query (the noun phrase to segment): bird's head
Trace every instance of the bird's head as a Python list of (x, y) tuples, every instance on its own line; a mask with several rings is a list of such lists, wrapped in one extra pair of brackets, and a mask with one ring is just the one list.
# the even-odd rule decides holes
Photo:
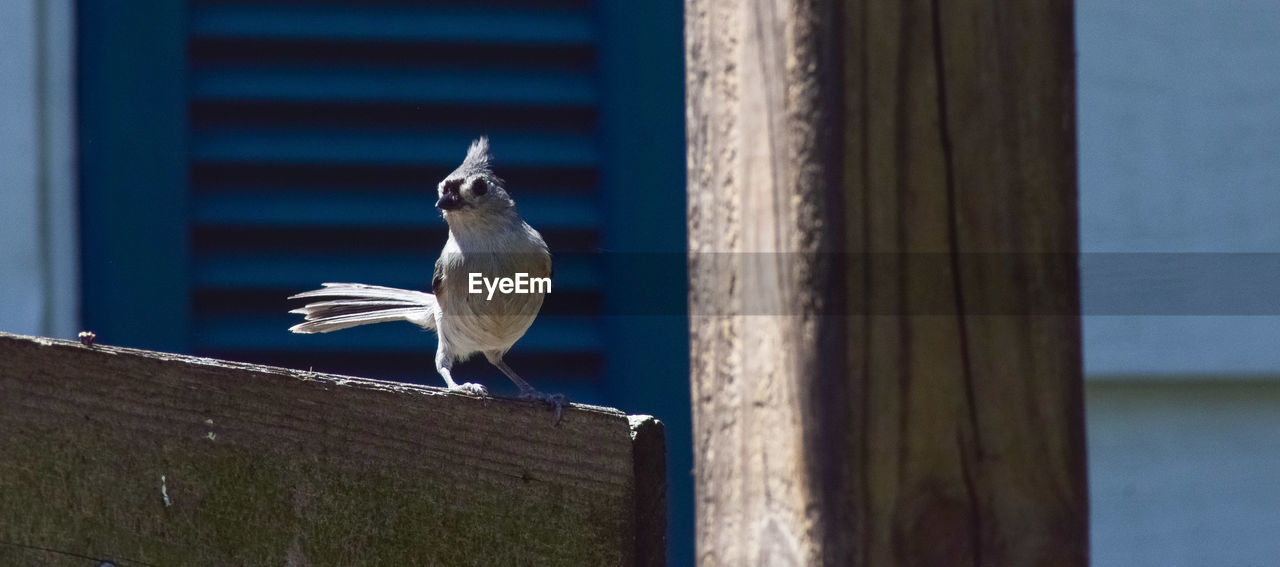
[(514, 210), (514, 203), (505, 190), (505, 182), (490, 170), (489, 146), (487, 137), (480, 137), (472, 143), (462, 164), (438, 184), (438, 200), (435, 206), (440, 209), (448, 222), (470, 218), (479, 218), (489, 215), (508, 214)]

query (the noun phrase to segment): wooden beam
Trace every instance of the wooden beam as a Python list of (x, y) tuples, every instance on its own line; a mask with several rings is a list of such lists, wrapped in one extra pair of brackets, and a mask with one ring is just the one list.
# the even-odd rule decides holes
[(835, 177), (832, 119), (834, 83), (808, 66), (829, 64), (830, 15), (805, 2), (687, 0), (685, 13), (692, 390), (695, 464), (697, 555), (699, 565), (821, 565), (823, 545), (812, 531), (823, 526), (811, 457), (816, 456), (806, 436), (816, 432), (806, 411), (818, 377), (842, 372), (840, 328), (825, 316), (838, 311), (832, 278), (839, 270), (824, 255), (836, 249), (838, 209), (828, 202)]
[(612, 409), (578, 405), (568, 408), (559, 427), (551, 410), (537, 404), (447, 393), (439, 389), (184, 356), (0, 333), (0, 564), (57, 564), (79, 556), (131, 565), (345, 565), (352, 564), (421, 565), (661, 565), (663, 524), (663, 452), (661, 424), (646, 416), (628, 417)]
[(687, 0), (686, 11), (692, 367), (699, 559), (702, 564), (957, 565), (1086, 565), (1087, 521), (1077, 258), (1073, 27), (1071, 1), (782, 1)]

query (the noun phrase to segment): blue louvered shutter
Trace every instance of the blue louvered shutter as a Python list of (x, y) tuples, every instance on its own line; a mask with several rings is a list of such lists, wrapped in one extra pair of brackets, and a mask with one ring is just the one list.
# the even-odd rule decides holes
[[(525, 218), (542, 232), (556, 255), (554, 289), (538, 322), (508, 357), (512, 365), (536, 383), (563, 380), (569, 388), (600, 373), (600, 275), (596, 250), (600, 245), (599, 160), (596, 141), (599, 89), (595, 75), (597, 30), (589, 2), (538, 2), (515, 4), (334, 1), (324, 2), (258, 2), (201, 0), (189, 4), (189, 77), (192, 351), (210, 356), (435, 383), (432, 339), (403, 324), (371, 326), (329, 335), (297, 336), (283, 331), (298, 318), (287, 313), (283, 297), (328, 281), (354, 281), (418, 289), (429, 288), (433, 262), (445, 238), (445, 226), (434, 206), (434, 184), (458, 164), (470, 139), (481, 133), (491, 136), (496, 171), (504, 177)], [(468, 373), (493, 374), (482, 364), (469, 366)]]

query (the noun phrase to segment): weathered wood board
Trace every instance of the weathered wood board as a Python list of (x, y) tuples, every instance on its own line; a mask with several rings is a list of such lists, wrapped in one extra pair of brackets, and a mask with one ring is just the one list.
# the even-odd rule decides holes
[(534, 403), (451, 394), (439, 389), (184, 356), (0, 333), (0, 565), (84, 565), (90, 559), (122, 565), (662, 565), (665, 522), (662, 429), (654, 419), (599, 407), (572, 405), (557, 426), (552, 409)]

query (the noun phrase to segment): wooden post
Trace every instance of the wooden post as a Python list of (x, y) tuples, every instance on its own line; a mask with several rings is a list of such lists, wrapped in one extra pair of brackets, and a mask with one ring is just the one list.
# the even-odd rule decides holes
[(691, 338), (699, 564), (707, 565), (1087, 565), (1087, 520), (1077, 260), (1073, 16), (1070, 0), (990, 2), (785, 0), (781, 2), (686, 0)]
[(626, 416), (612, 409), (574, 405), (557, 427), (551, 409), (530, 403), (445, 393), (439, 389), (113, 347), (94, 346), (0, 333), (0, 565), (81, 564), (91, 560), (137, 565), (663, 565), (665, 521), (662, 425), (647, 416)]

